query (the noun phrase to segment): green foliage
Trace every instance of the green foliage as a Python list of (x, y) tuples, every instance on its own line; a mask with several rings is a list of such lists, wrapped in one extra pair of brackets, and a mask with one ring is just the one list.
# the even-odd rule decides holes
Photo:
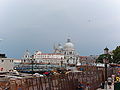
[[(120, 46), (117, 46), (115, 50), (112, 51), (112, 55), (108, 54), (103, 54), (98, 57), (96, 61), (96, 62), (103, 63), (103, 61), (104, 57), (108, 57), (109, 62), (111, 63), (111, 62), (120, 64)], [(111, 57), (112, 57), (112, 58), (111, 59)]]
[(120, 63), (120, 46), (117, 46), (115, 50), (113, 50), (113, 59), (114, 61), (112, 62), (116, 63)]
[(110, 54), (101, 54), (96, 60), (97, 63), (104, 63), (103, 60), (105, 58), (107, 58), (109, 61), (109, 63), (112, 63), (113, 61)]

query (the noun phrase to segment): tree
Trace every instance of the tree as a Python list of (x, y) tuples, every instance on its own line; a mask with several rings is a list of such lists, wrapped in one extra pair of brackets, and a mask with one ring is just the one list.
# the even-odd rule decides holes
[(104, 58), (108, 58), (109, 62), (110, 63), (114, 62), (113, 61), (110, 54), (103, 54), (99, 55), (99, 56), (96, 60), (97, 63), (104, 63), (103, 60)]
[(113, 50), (113, 58), (114, 62), (113, 60), (114, 63), (119, 63), (120, 65), (120, 46), (117, 46), (115, 50)]

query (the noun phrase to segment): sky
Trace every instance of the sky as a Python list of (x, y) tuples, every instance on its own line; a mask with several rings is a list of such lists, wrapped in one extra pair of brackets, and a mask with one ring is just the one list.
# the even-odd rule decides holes
[(107, 46), (110, 50), (117, 48), (115, 47), (120, 45), (120, 0), (0, 0), (0, 53), (4, 53), (8, 56), (6, 57), (17, 58), (21, 58), (23, 55), (25, 50), (29, 50), (32, 55), (36, 50), (40, 50), (44, 53), (52, 53), (53, 51), (53, 45), (59, 43), (63, 45), (66, 43), (66, 39), (69, 37), (67, 36), (71, 37), (72, 41), (74, 44), (76, 51), (82, 56), (94, 55), (98, 55), (103, 53), (103, 49)]

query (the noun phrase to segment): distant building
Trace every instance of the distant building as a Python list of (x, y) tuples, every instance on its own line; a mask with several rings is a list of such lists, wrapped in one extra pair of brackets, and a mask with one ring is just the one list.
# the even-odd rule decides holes
[(13, 63), (14, 61), (14, 66), (18, 65), (23, 62), (22, 61), (21, 59), (14, 59)]
[(34, 58), (37, 63), (42, 63), (53, 64), (57, 64), (66, 63), (64, 59), (64, 55), (63, 54), (51, 53), (43, 53), (40, 51), (36, 51), (34, 55)]
[(22, 59), (22, 62), (25, 63), (30, 63), (33, 61), (30, 61), (34, 59), (34, 62), (39, 63), (55, 64), (60, 64), (58, 65), (62, 64), (66, 64), (68, 65), (72, 64), (76, 65), (79, 61), (79, 56), (76, 52), (74, 46), (74, 44), (72, 43), (70, 38), (68, 38), (67, 41), (64, 46), (60, 45), (62, 44), (54, 45), (54, 52), (52, 53), (42, 53), (41, 51), (37, 51), (31, 56), (29, 52), (27, 51), (29, 50), (26, 50)]
[(22, 61), (24, 63), (31, 63), (32, 61), (33, 59), (34, 61), (34, 62), (38, 63), (51, 64), (57, 64), (62, 65), (62, 64), (70, 66), (73, 65), (71, 66), (80, 65), (84, 65), (88, 64), (91, 65), (95, 64), (95, 63), (97, 56), (92, 55), (88, 56), (80, 56), (76, 51), (73, 43), (72, 43), (70, 38), (68, 38), (66, 43), (63, 45), (60, 44), (56, 45), (56, 43), (53, 47), (54, 50), (53, 53), (42, 53), (41, 51), (37, 51), (31, 56), (29, 52), (28, 51), (27, 49), (26, 52), (24, 54)]
[(64, 43), (66, 44), (62, 46), (61, 44), (55, 45), (54, 46), (54, 53), (61, 54), (65, 55), (64, 56), (64, 58), (66, 62), (66, 64), (70, 64), (69, 65), (71, 64), (76, 65), (79, 61), (79, 56), (77, 52), (75, 51), (74, 44), (72, 43), (70, 38), (68, 38), (66, 43)]
[(22, 58), (21, 63), (31, 63), (31, 59), (32, 59), (30, 54), (28, 50), (27, 49), (24, 53), (24, 54)]
[(0, 54), (0, 58), (6, 58), (6, 55), (4, 54)]
[(91, 55), (89, 56), (81, 56), (79, 57), (79, 61), (80, 63), (78, 64), (83, 65), (95, 65), (96, 61), (96, 60), (98, 57), (99, 56)]
[(12, 58), (0, 58), (0, 72), (7, 72), (12, 69), (13, 69), (14, 65), (14, 59)]
[(13, 69), (16, 64), (21, 63), (21, 60), (12, 58), (7, 58), (5, 54), (0, 54), (0, 72), (9, 72), (9, 70), (13, 70)]

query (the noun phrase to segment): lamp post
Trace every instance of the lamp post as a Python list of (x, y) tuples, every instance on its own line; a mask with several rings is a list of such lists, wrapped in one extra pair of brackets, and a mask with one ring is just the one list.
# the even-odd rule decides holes
[(63, 61), (61, 61), (61, 68), (63, 64)]
[(107, 81), (107, 65), (109, 62), (108, 58), (106, 56), (103, 60), (103, 61), (105, 65), (105, 81)]
[(105, 65), (105, 89), (107, 89), (107, 65), (109, 62), (108, 57), (104, 57), (103, 61)]
[(34, 61), (32, 59), (32, 76), (33, 74), (33, 65)]
[(104, 50), (105, 57), (104, 55), (103, 61), (105, 65), (105, 89), (107, 89), (107, 75), (108, 77), (107, 72), (107, 64), (109, 63), (108, 54), (109, 49), (106, 47)]
[(34, 56), (33, 54), (31, 58), (32, 70), (32, 76), (34, 72), (33, 68), (34, 70), (33, 66), (34, 62)]
[(61, 68), (63, 64), (63, 58), (61, 58), (60, 65), (61, 63)]

